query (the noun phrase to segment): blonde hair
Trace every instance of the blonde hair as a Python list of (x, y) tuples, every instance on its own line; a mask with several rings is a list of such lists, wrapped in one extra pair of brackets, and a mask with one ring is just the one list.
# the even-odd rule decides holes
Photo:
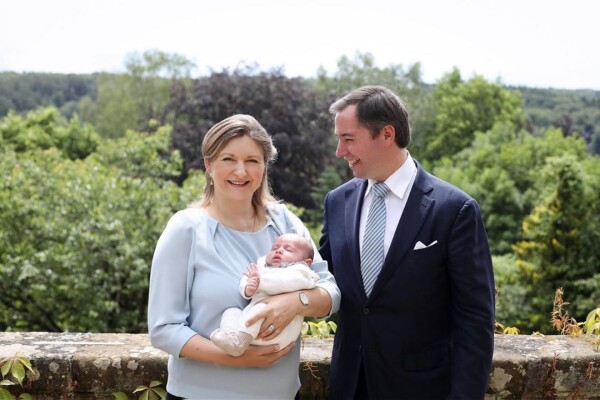
[[(272, 139), (263, 126), (253, 117), (249, 115), (239, 114), (235, 114), (219, 122), (210, 128), (204, 137), (202, 143), (202, 154), (205, 162), (211, 162), (215, 160), (223, 149), (232, 139), (247, 136), (256, 142), (262, 151), (263, 157), (265, 164), (265, 170), (259, 187), (254, 193), (252, 199), (252, 204), (256, 214), (260, 218), (265, 217), (265, 206), (271, 203), (278, 202), (272, 194), (268, 180), (268, 165), (274, 162), (277, 156), (277, 149), (273, 146)], [(190, 204), (189, 207), (205, 207), (211, 204), (214, 198), (214, 188), (210, 174), (205, 174), (206, 182), (202, 196), (196, 201)]]

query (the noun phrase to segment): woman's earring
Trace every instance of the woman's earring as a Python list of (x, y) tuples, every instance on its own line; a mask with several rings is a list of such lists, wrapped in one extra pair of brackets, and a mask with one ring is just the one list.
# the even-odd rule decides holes
[(208, 184), (211, 186), (213, 186), (213, 182), (211, 174), (208, 172), (207, 172)]

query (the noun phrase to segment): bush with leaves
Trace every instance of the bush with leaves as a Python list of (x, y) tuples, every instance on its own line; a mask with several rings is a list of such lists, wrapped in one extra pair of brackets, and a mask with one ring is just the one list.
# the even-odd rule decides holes
[[(540, 180), (540, 172), (547, 163), (549, 158), (564, 155), (571, 155), (576, 159), (588, 164), (588, 160), (593, 159), (587, 152), (583, 140), (573, 137), (564, 137), (559, 130), (550, 129), (535, 136), (508, 123), (498, 123), (490, 131), (476, 133), (475, 138), (471, 145), (451, 157), (447, 157), (435, 163), (433, 170), (434, 174), (447, 181), (456, 185), (474, 197), (480, 204), (493, 254), (500, 255), (512, 252), (512, 245), (522, 239), (521, 222), (531, 211), (539, 200), (541, 194), (549, 182)], [(594, 164), (590, 163), (586, 168), (592, 170)]]
[(317, 321), (313, 319), (308, 320), (303, 322), (301, 333), (302, 337), (323, 338), (329, 338), (335, 333), (337, 329), (337, 325), (334, 321), (330, 320), (323, 320)]
[(551, 306), (546, 297), (557, 287), (563, 287), (574, 295), (574, 313), (579, 319), (590, 309), (598, 306), (592, 302), (600, 296), (599, 248), (595, 243), (600, 242), (600, 158), (589, 155), (584, 140), (573, 136), (565, 137), (559, 129), (549, 129), (535, 136), (508, 123), (498, 123), (488, 132), (477, 132), (473, 144), (453, 156), (444, 158), (435, 164), (434, 174), (462, 188), (480, 203), (492, 251), (495, 256), (507, 255), (500, 264), (494, 259), (496, 278), (500, 293), (498, 297), (501, 320), (519, 327), (523, 331), (551, 331), (548, 321)]
[[(83, 160), (72, 160), (55, 147), (21, 148), (5, 140), (0, 151), (0, 173), (3, 177), (0, 189), (0, 330), (126, 332), (146, 332), (146, 312), (149, 268), (156, 241), (170, 216), (195, 198), (203, 183), (202, 175), (192, 174), (188, 184), (180, 188), (163, 175), (176, 174), (181, 164), (176, 154), (165, 158), (165, 150), (169, 144), (169, 130), (159, 129), (155, 134), (131, 133), (119, 141), (101, 143), (97, 152)], [(47, 129), (60, 129), (54, 125)]]
[(20, 153), (32, 150), (47, 149), (53, 147), (59, 149), (64, 156), (71, 159), (83, 159), (96, 150), (99, 140), (98, 136), (90, 125), (81, 123), (76, 115), (67, 123), (56, 108), (49, 107), (28, 112), (26, 117), (11, 112), (0, 121), (0, 138), (3, 145), (12, 147), (15, 151)]
[(514, 250), (517, 257), (516, 263), (524, 280), (530, 284), (530, 300), (534, 305), (533, 319), (538, 314), (544, 316), (550, 311), (542, 300), (544, 296), (558, 287), (564, 288), (565, 292), (576, 294), (572, 306), (572, 313), (576, 319), (582, 320), (589, 310), (596, 307), (599, 291), (598, 271), (600, 267), (600, 249), (597, 245), (600, 241), (600, 198), (597, 190), (600, 177), (587, 175), (582, 163), (569, 154), (561, 157), (551, 158), (541, 172), (540, 181), (546, 181), (545, 190), (540, 197), (540, 202), (523, 221), (523, 240), (514, 245)]
[(520, 126), (524, 124), (524, 115), (521, 107), (522, 101), (519, 93), (505, 89), (500, 84), (487, 82), (482, 76), (476, 76), (464, 82), (461, 76), (459, 70), (455, 69), (435, 85), (433, 93), (434, 122), (430, 132), (425, 133), (427, 141), (420, 156), (428, 161), (432, 162), (446, 156), (451, 156), (469, 146), (473, 140), (476, 132), (485, 132), (489, 130), (497, 123), (504, 122)]

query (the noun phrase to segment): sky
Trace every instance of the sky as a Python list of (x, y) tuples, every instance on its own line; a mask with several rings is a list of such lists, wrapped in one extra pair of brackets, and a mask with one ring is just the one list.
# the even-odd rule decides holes
[(246, 64), (258, 64), (260, 70), (282, 67), (287, 76), (313, 77), (320, 66), (333, 75), (341, 56), (354, 58), (357, 53), (371, 53), (378, 67), (401, 65), (406, 69), (419, 61), (425, 83), (435, 83), (456, 66), (465, 80), (477, 75), (504, 85), (562, 89), (600, 89), (600, 1), (594, 0), (347, 0), (168, 0), (0, 0), (0, 71), (69, 73), (124, 72), (126, 56), (152, 50), (181, 55), (196, 64), (195, 77)]

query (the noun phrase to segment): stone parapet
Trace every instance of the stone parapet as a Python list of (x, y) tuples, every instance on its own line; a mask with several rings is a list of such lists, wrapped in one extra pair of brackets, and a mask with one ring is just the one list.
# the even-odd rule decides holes
[[(0, 333), (0, 359), (22, 353), (29, 358), (40, 373), (40, 378), (27, 390), (38, 399), (114, 399), (111, 393), (119, 391), (131, 394), (136, 387), (149, 384), (153, 379), (166, 383), (167, 373), (166, 367), (167, 355), (151, 346), (147, 334), (111, 334), (27, 332), (23, 333)], [(517, 399), (572, 398), (575, 393), (582, 399), (600, 399), (600, 352), (595, 350), (588, 337), (504, 335), (496, 335), (493, 366), (486, 399)], [(302, 385), (301, 399), (320, 399), (327, 398), (332, 340), (307, 339), (303, 341), (299, 368)]]

